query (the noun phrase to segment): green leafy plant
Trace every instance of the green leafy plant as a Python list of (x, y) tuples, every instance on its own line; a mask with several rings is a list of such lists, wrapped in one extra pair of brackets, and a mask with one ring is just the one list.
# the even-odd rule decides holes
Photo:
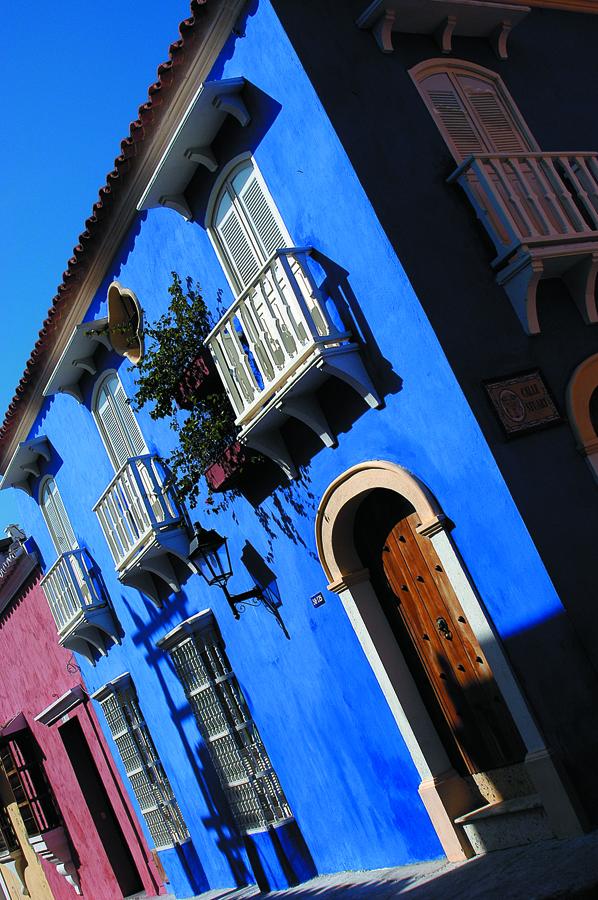
[[(145, 325), (145, 352), (136, 369), (137, 388), (133, 403), (137, 409), (151, 403), (150, 416), (155, 420), (170, 419), (170, 426), (177, 436), (177, 445), (167, 461), (173, 475), (175, 487), (181, 499), (187, 499), (193, 508), (198, 502), (200, 480), (205, 472), (236, 439), (237, 434), (232, 407), (222, 390), (203, 391), (188, 389), (189, 381), (186, 377), (199, 355), (205, 352), (204, 341), (213, 327), (213, 321), (198, 284), (188, 276), (183, 283), (177, 272), (172, 272), (172, 282), (169, 288), (170, 302), (166, 313), (156, 321)], [(186, 397), (189, 410), (183, 413), (180, 408), (181, 384), (187, 380)]]

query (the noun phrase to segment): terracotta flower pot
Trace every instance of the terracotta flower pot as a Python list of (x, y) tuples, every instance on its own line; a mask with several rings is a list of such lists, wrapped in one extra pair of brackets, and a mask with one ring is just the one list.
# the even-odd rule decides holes
[(194, 405), (195, 399), (210, 390), (214, 390), (217, 382), (217, 375), (214, 362), (209, 350), (205, 348), (199, 352), (195, 359), (184, 369), (177, 389), (176, 398), (177, 405), (182, 409), (191, 410)]
[(212, 491), (220, 491), (225, 490), (231, 486), (239, 475), (248, 458), (246, 451), (239, 442), (235, 442), (227, 448), (215, 463), (214, 463), (206, 470), (205, 475), (207, 482)]

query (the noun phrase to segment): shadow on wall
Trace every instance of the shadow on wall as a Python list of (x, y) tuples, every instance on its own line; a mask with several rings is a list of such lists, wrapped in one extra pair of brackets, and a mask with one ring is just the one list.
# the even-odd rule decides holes
[[(168, 706), (170, 717), (178, 732), (181, 746), (204, 801), (207, 812), (202, 819), (205, 828), (212, 835), (218, 849), (226, 861), (236, 886), (244, 886), (254, 882), (243, 850), (243, 841), (237, 831), (216, 773), (209, 759), (202, 759), (200, 744), (194, 750), (183, 729), (185, 721), (193, 720), (193, 714), (188, 704), (178, 707), (174, 701), (159, 664), (164, 660), (164, 652), (154, 645), (164, 632), (163, 615), (145, 597), (145, 620), (140, 616), (124, 596), (120, 596), (128, 610), (136, 627), (132, 639), (136, 646), (143, 649), (146, 662), (155, 674), (161, 687), (161, 695)], [(176, 611), (176, 621), (183, 621), (198, 611), (191, 604), (185, 592), (181, 591), (177, 596), (172, 612)], [(203, 885), (200, 890), (206, 890), (207, 879), (202, 867)]]
[[(348, 272), (316, 249), (311, 255), (311, 274), (315, 279), (327, 313), (340, 332), (349, 334), (351, 342), (357, 345), (367, 371), (372, 379), (381, 398), (400, 392), (403, 380), (394, 372), (391, 362), (383, 356), (350, 284)], [(348, 433), (355, 422), (371, 409), (362, 397), (343, 380), (331, 377), (322, 384), (315, 396), (336, 446), (339, 434)], [(318, 435), (305, 424), (291, 416), (282, 426), (281, 435), (287, 447), (292, 449), (292, 456), (297, 467), (304, 476), (315, 456), (327, 449)], [(256, 508), (278, 488), (289, 483), (280, 468), (272, 463), (251, 467), (251, 479), (246, 479), (240, 486), (239, 491)]]
[[(296, 821), (285, 822), (282, 826), (243, 836), (239, 833), (233, 819), (228, 802), (205, 743), (199, 741), (194, 748), (183, 730), (185, 723), (194, 720), (193, 712), (187, 703), (178, 707), (173, 699), (159, 664), (164, 652), (155, 647), (155, 641), (163, 634), (164, 624), (158, 612), (148, 602), (147, 607), (148, 619), (145, 623), (132, 607), (128, 607), (136, 627), (133, 639), (137, 646), (144, 649), (146, 661), (156, 674), (172, 720), (177, 729), (182, 747), (197, 784), (207, 812), (202, 818), (203, 825), (215, 839), (215, 845), (226, 861), (236, 885), (243, 886), (256, 881), (263, 891), (278, 889), (313, 877), (316, 873), (315, 865)], [(189, 608), (189, 599), (182, 591), (176, 601), (177, 619), (183, 620), (197, 611)], [(267, 578), (270, 571), (260, 558), (249, 553), (253, 565), (258, 568), (260, 577)], [(167, 663), (172, 669), (172, 664), (167, 657)]]

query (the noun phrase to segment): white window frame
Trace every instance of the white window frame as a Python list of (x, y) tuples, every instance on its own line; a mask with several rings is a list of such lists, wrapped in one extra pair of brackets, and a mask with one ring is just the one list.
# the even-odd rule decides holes
[[(100, 705), (123, 765), (128, 780), (156, 849), (167, 849), (185, 842), (191, 837), (140, 707), (137, 692), (129, 673), (124, 673), (95, 692), (92, 696)], [(142, 791), (142, 785), (130, 780), (137, 775), (144, 776), (146, 783), (146, 797)], [(128, 744), (127, 760), (122, 756), (121, 747), (124, 743)], [(131, 768), (129, 764), (134, 754), (137, 758), (137, 767)], [(117, 708), (116, 716), (109, 708), (115, 704)], [(118, 717), (122, 718), (125, 728), (119, 727)], [(148, 803), (148, 788), (153, 796)], [(125, 743), (122, 738), (129, 738)]]
[(231, 160), (224, 166), (214, 184), (207, 203), (205, 222), (207, 233), (235, 298), (246, 289), (230, 264), (226, 249), (222, 246), (218, 232), (213, 222), (221, 198), (228, 185), (240, 170), (249, 163), (253, 168), (256, 179), (269, 203), (270, 210), (286, 242), (286, 247), (294, 247), (292, 239), (266, 182), (253, 155), (249, 152), (244, 152)]
[[(293, 820), (293, 814), (259, 732), (253, 720), (245, 697), (226, 654), (225, 644), (212, 611), (204, 610), (184, 622), (158, 642), (158, 646), (169, 653), (229, 803), (232, 815), (240, 832), (246, 834), (266, 830)], [(203, 683), (192, 686), (185, 674), (183, 655), (199, 682), (203, 675)], [(233, 766), (239, 770), (240, 777), (231, 777)]]
[[(80, 547), (55, 478), (54, 476), (48, 474), (42, 478), (39, 488), (38, 499), (38, 503), (53, 545), (59, 558), (64, 553), (74, 550)], [(60, 521), (64, 534), (68, 541), (70, 536), (68, 532), (72, 535), (73, 540), (71, 544), (68, 548), (61, 548), (56, 539), (46, 507), (44, 500), (44, 495), (50, 484), (54, 484), (55, 492), (58, 496), (62, 510), (56, 517)]]
[[(115, 472), (119, 472), (125, 463), (118, 464), (114, 458), (113, 450), (105, 434), (105, 429), (98, 412), (98, 400), (100, 392), (104, 384), (112, 377), (116, 377), (123, 390), (125, 396), (129, 399), (121, 379), (116, 369), (105, 370), (94, 386), (91, 401), (91, 409), (94, 421), (111, 464)], [(136, 452), (132, 458), (149, 453), (147, 442), (135, 415), (131, 408), (131, 412), (136, 421), (145, 446), (143, 453), (139, 454)]]

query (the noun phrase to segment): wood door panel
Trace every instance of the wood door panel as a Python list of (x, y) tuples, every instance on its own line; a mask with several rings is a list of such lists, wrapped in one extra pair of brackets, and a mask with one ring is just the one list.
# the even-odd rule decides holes
[(507, 765), (523, 758), (524, 749), (509, 712), (494, 680), (491, 670), (430, 541), (417, 533), (418, 517), (412, 512), (396, 523), (388, 534), (381, 557), (382, 568), (394, 598), (397, 612), (408, 633), (444, 716), (454, 736), (460, 753), (471, 772)]

